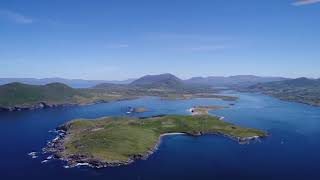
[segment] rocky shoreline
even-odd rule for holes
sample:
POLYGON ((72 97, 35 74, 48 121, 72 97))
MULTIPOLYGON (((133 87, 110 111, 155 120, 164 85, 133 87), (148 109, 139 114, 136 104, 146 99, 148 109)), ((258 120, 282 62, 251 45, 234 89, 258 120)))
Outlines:
POLYGON ((76 154, 66 157, 63 156, 62 153, 65 150, 63 145, 64 141, 68 134, 68 131, 62 126, 56 130, 57 134, 58 134, 52 141, 48 142, 47 147, 43 148, 43 153, 50 153, 53 158, 61 160, 67 163, 66 168, 71 168, 79 166, 87 166, 93 168, 99 168, 114 167, 128 165, 138 160, 145 160, 151 155, 158 150, 164 136, 173 135, 181 135, 183 134, 191 136, 214 135, 221 135, 229 138, 236 141, 240 144, 248 144, 252 141, 259 141, 259 139, 263 137, 256 136, 248 137, 238 137, 224 134, 216 132, 208 132, 210 133, 202 132, 187 133, 181 132, 160 134, 159 139, 152 149, 149 150, 143 154, 133 155, 126 161, 100 161, 87 156, 86 155, 76 154))
POLYGON ((44 102, 40 102, 34 105, 26 106, 21 106, 5 107, 1 107, 0 105, 0 112, 7 112, 22 111, 31 110, 42 109, 53 108, 62 107, 79 106, 91 105, 103 103, 107 103, 115 101, 121 101, 133 99, 135 98, 122 98, 124 99, 112 100, 100 100, 92 102, 86 103, 70 103, 52 104, 44 102))
POLYGON ((44 102, 41 102, 34 105, 28 106, 21 106, 5 107, 0 107, 0 111, 9 111, 7 112, 17 111, 32 110, 39 109, 43 109, 50 108, 59 107, 74 106, 79 104, 65 103, 67 104, 48 104, 44 102))
POLYGON ((79 166, 87 166, 93 168, 118 167, 117 166, 129 165, 137 160, 141 159, 145 160, 146 159, 157 150, 161 142, 161 137, 162 139, 163 135, 161 135, 158 141, 152 149, 143 154, 135 155, 131 156, 128 160, 124 161, 115 161, 103 162, 96 159, 93 159, 89 157, 84 155, 76 154, 66 157, 63 157, 62 153, 64 150, 63 142, 64 144, 64 139, 67 135, 67 131, 63 130, 60 128, 55 131, 59 134, 52 140, 53 141, 48 142, 47 147, 46 147, 42 149, 43 153, 50 153, 54 159, 58 159, 66 162, 67 164, 66 168, 71 168, 79 166))

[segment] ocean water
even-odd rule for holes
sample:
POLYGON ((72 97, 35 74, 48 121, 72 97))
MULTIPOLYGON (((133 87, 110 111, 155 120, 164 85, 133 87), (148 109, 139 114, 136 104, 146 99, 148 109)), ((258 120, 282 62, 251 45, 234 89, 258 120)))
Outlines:
POLYGON ((169 180, 177 179, 190 180, 199 179, 203 180, 224 179, 243 179, 248 180, 253 179, 257 180, 270 179, 301 179, 316 180, 320 179, 320 108, 296 103, 281 101, 264 95, 229 92, 230 94, 240 96, 239 100, 232 102, 208 99, 178 100, 162 100, 154 97, 85 106, 65 107, 16 112, 0 112, 0 135, 1 139, 0 158, 0 179, 34 179, 56 179, 75 179, 80 180, 84 179, 137 180, 169 180), (138 107, 142 106, 149 109, 150 111, 132 116, 147 116, 163 114, 189 114, 188 109, 195 105, 227 105, 231 103, 236 103, 231 108, 210 112, 225 117, 225 121, 243 126, 262 129, 268 131, 270 136, 257 142, 246 145, 241 145, 234 141, 225 137, 214 135, 207 135, 199 137, 192 137, 185 135, 167 136, 163 138, 159 149, 146 160, 139 160, 130 165, 126 166, 98 169, 94 169, 86 167, 64 168, 65 163, 58 160, 51 160, 46 163, 40 163, 47 157, 42 155, 34 159, 27 154, 33 151, 40 152, 49 140, 53 139, 55 134, 48 132, 65 122, 75 118, 95 118, 103 116, 126 116, 127 106, 138 107))

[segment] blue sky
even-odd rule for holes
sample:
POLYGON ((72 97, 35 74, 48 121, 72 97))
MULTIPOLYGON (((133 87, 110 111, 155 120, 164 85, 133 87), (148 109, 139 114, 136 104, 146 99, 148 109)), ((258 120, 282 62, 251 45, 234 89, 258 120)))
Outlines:
POLYGON ((172 73, 182 78, 188 78, 194 76, 228 75, 249 74, 265 76, 308 77, 320 77, 320 22, 320 0, 307 0, 303 1, 293 0, 133 0, 57 0, 53 1, 45 0, 1 0, 0 5, 0 77, 31 77, 38 78, 53 77, 118 80, 133 77, 137 77, 147 74, 172 73))

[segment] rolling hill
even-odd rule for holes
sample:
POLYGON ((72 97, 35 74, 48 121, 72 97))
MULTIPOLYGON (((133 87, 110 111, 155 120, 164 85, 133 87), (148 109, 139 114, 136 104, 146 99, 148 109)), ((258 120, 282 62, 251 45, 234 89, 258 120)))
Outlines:
POLYGON ((112 94, 106 91, 101 91, 93 89, 75 89, 61 83, 52 83, 45 85, 34 85, 19 83, 8 83, 10 84, 0 85, 0 110, 10 111, 26 109, 33 109, 66 105, 77 104, 87 104, 102 101, 116 100, 129 98, 120 94, 112 94))
POLYGON ((27 105, 33 105, 37 103, 44 102, 50 102, 55 103, 66 102, 72 100, 76 96, 82 96, 83 94, 76 90, 64 84, 60 83, 53 83, 45 85, 31 85, 19 83, 12 83, 0 86, 0 105, 3 106, 27 105))
POLYGON ((87 88, 95 86, 102 83, 122 84, 128 84, 135 80, 136 79, 129 79, 121 81, 117 81, 99 80, 93 80, 75 79, 55 78, 44 78, 40 79, 32 78, 0 78, 0 85, 8 84, 10 83, 17 82, 26 84, 37 85, 44 85, 52 83, 56 83, 56 82, 65 84, 71 87, 76 88, 87 88))
POLYGON ((199 85, 200 84, 209 85, 217 87, 246 87, 259 83, 288 80, 286 79, 288 78, 278 77, 263 77, 251 75, 239 75, 235 76, 231 76, 227 77, 220 76, 200 77, 194 77, 190 79, 185 80, 185 83, 190 84, 195 84, 199 85))
POLYGON ((275 82, 261 83, 248 87, 247 90, 253 92, 260 92, 265 94, 270 95, 283 100, 298 102, 317 106, 320 106, 320 79, 310 79, 306 78, 302 77, 304 78, 300 78, 289 80, 275 82))

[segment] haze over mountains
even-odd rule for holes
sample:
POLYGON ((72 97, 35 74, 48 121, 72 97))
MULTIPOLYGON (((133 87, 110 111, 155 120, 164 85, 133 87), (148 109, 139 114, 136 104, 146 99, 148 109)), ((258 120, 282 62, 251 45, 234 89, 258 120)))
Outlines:
POLYGON ((184 81, 187 83, 194 84, 204 84, 219 87, 242 86, 240 87, 244 87, 249 86, 259 83, 270 82, 287 80, 289 78, 279 77, 263 77, 251 75, 235 75, 237 76, 232 76, 226 77, 220 76, 200 77, 194 77, 184 81))
MULTIPOLYGON (((45 104, 78 104, 129 98, 140 96, 155 96, 169 98, 180 98, 201 97, 205 94, 206 98, 220 91, 216 87, 224 86, 231 89, 252 92, 258 92, 273 96, 280 99, 299 102, 314 105, 320 105, 320 79, 311 79, 305 78, 289 79, 278 77, 237 76, 223 77, 193 78, 186 80, 182 80, 171 74, 170 73, 155 75, 147 75, 128 83, 121 84, 117 81, 118 84, 112 83, 99 83, 102 81, 71 80, 61 79, 48 79, 51 81, 61 81, 44 85, 36 85, 24 84, 16 82, 3 85, 0 85, 0 107, 6 108, 18 106, 18 108, 28 108, 36 108, 45 104), (77 89, 67 86, 77 82, 90 87, 77 89), (95 86, 88 86, 90 85, 95 84, 95 86)), ((24 81, 38 83, 45 83, 46 80, 30 81, 34 79, 23 79, 24 81)))
POLYGON ((132 82, 128 84, 121 84, 103 83, 93 87, 95 89, 101 89, 118 92, 121 91, 126 91, 143 92, 147 91, 156 93, 156 94, 160 92, 162 93, 169 92, 181 93, 192 92, 194 93, 200 91, 204 92, 205 91, 210 91, 212 88, 206 85, 194 85, 185 83, 185 82, 174 75, 167 73, 163 74, 155 75, 147 75, 135 80, 132 82))
POLYGON ((250 88, 271 87, 283 88, 296 87, 294 88, 301 87, 310 87, 308 88, 315 87, 320 87, 320 79, 313 79, 302 77, 300 78, 292 79, 288 80, 275 82, 261 83, 255 84, 257 85, 250 86, 250 88))
POLYGON ((56 82, 63 83, 71 87, 76 88, 87 88, 97 86, 101 86, 101 84, 111 86, 111 84, 119 85, 124 84, 128 84, 142 86, 154 86, 155 84, 152 85, 155 81, 157 85, 166 86, 168 87, 173 86, 185 84, 202 85, 206 85, 218 87, 225 87, 238 86, 245 87, 260 83, 278 81, 286 80, 289 78, 277 77, 263 77, 251 75, 241 75, 225 77, 221 76, 199 77, 195 77, 185 80, 180 79, 172 74, 166 73, 165 74, 155 75, 147 75, 142 77, 138 79, 131 78, 131 79, 117 81, 107 80, 90 80, 76 79, 54 78, 45 78, 41 79, 31 78, 0 78, 0 85, 16 82, 35 85, 43 85, 56 82))
POLYGON ((57 82, 62 83, 63 83, 74 88, 87 88, 92 87, 98 84, 104 83, 123 84, 127 84, 131 82, 136 79, 129 79, 121 81, 117 81, 99 80, 91 80, 75 79, 55 78, 44 78, 40 79, 32 78, 0 78, 0 85, 6 84, 14 82, 18 82, 27 84, 36 85, 44 85, 57 82))
POLYGON ((212 88, 201 85, 193 86, 186 84, 181 80, 172 74, 162 74, 158 75, 150 75, 144 76, 128 84, 123 84, 103 83, 90 88, 73 88, 63 83, 59 83, 57 82, 44 85, 34 85, 16 82, 3 85, 0 85, 0 110, 7 111, 12 111, 26 109, 34 109, 39 108, 61 106, 73 104, 87 104, 99 102, 104 102, 113 100, 117 100, 135 98, 143 96, 156 96, 166 98, 181 98, 202 97, 205 95, 197 93, 206 93, 205 97, 218 97, 215 95, 208 95, 206 94, 217 92, 212 88))

